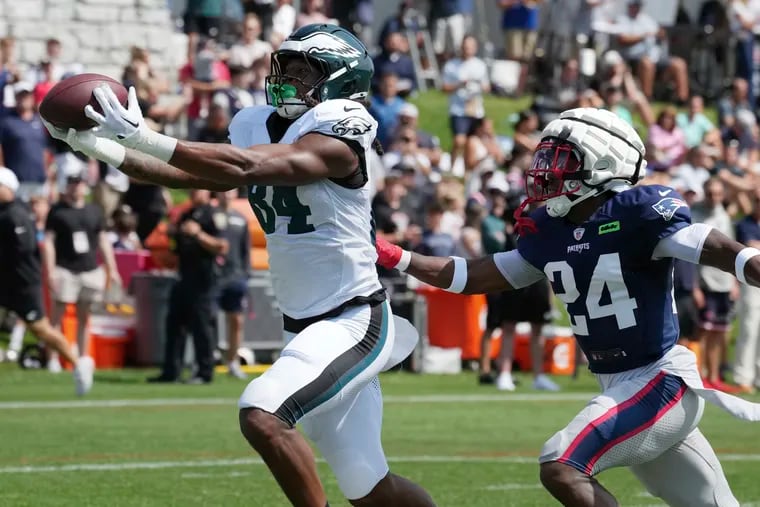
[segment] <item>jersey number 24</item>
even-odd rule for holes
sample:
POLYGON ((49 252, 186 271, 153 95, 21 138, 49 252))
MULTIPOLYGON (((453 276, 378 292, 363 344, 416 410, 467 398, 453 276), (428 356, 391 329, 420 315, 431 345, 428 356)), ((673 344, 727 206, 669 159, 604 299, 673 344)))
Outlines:
MULTIPOLYGON (((589 335, 587 318, 592 319, 614 316, 617 323, 618 329, 625 329, 636 325, 634 310, 638 307, 636 300, 630 296, 623 277, 619 253, 601 254, 592 275, 586 297, 586 315, 576 315, 570 314, 571 326, 575 335, 585 336, 589 335), (606 285, 609 294, 610 302, 605 304, 601 303, 603 292, 606 285)), ((572 268, 565 260, 546 263, 543 271, 556 289, 555 280, 558 273, 564 292, 554 291, 558 298, 568 305, 576 302, 580 295, 572 268)))
POLYGON ((298 197, 296 187, 288 186, 256 186, 249 194, 249 202, 264 232, 269 235, 275 231, 276 217, 290 217, 287 230, 287 234, 302 234, 311 232, 315 230, 314 226, 307 221, 311 213, 310 207, 301 203, 298 197), (271 187, 271 204, 267 200, 267 191, 271 187))

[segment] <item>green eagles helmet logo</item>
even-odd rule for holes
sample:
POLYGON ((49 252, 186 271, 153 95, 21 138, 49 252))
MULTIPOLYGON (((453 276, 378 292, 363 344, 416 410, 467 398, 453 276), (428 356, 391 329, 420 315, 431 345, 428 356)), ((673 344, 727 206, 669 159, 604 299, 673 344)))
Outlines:
POLYGON ((352 116, 353 117, 348 117, 335 124, 332 128, 333 132, 341 136, 349 135, 356 136, 361 135, 369 131, 373 126, 366 120, 360 117, 352 116))
POLYGON ((281 44, 280 49, 287 50, 301 51, 310 54, 322 54, 335 55, 347 58, 358 58, 363 55, 358 49, 352 46, 342 39, 325 32, 315 32, 304 37, 300 40, 286 40, 281 44))

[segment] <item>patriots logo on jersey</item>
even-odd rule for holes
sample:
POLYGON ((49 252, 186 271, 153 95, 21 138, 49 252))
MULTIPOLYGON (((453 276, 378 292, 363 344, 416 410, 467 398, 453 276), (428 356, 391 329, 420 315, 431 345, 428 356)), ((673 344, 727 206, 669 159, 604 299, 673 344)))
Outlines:
POLYGON ((672 197, 668 197, 662 199, 655 204, 652 205, 652 208, 667 221, 671 220, 679 208, 686 206, 686 203, 680 199, 672 197))
POLYGON ((361 135, 369 131, 373 127, 366 119, 356 116, 352 116, 343 119, 332 127, 333 132, 341 136, 349 135, 356 136, 361 135))

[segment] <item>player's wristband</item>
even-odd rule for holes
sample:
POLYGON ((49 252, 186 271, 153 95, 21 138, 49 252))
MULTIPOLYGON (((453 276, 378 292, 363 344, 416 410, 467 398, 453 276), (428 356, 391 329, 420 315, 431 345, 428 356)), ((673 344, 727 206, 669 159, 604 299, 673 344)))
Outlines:
POLYGON ((152 130, 146 126, 143 126, 138 135, 138 140, 134 148, 141 152, 152 156, 164 162, 168 162, 173 156, 178 140, 175 138, 161 134, 152 130))
POLYGON ((744 269, 747 262, 752 258, 760 254, 760 250, 750 247, 746 247, 737 254, 735 261, 735 275, 739 282, 744 284, 748 284, 744 273, 744 269))
POLYGON ((445 290, 449 292, 460 293, 464 290, 467 282, 467 261, 461 257, 451 256, 454 262, 454 272, 451 285, 445 290))
POLYGON ((404 272, 408 269, 411 261, 411 252, 407 250, 402 249, 400 258, 398 262, 394 267, 398 270, 404 272))
POLYGON ((126 151, 124 147, 116 142, 109 139, 97 137, 93 146, 92 147, 92 153, 87 154, 110 165, 117 168, 122 164, 126 156, 126 151))

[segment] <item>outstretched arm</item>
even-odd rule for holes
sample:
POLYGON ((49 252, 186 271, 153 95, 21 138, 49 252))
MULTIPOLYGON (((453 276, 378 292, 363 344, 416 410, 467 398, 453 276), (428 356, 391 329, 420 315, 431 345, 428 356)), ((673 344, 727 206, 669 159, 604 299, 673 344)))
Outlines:
POLYGON ((127 150, 123 161, 117 168, 127 175, 139 180, 171 188, 190 189, 205 189, 215 191, 225 191, 233 189, 234 185, 197 177, 152 157, 133 150, 127 150))
POLYGON ((692 263, 714 267, 735 275, 740 282, 755 286, 760 286, 760 250, 749 247, 728 237, 724 234, 708 225, 698 223, 690 225, 663 239, 656 246, 652 258, 656 259, 668 257, 676 258, 692 263))
POLYGON ((713 266, 727 272, 735 274, 741 282, 760 287, 760 250, 748 247, 730 238, 714 228, 706 237, 699 261, 701 265, 713 266))
POLYGON ((378 256, 377 263, 389 269, 399 269, 428 284, 448 291, 466 294, 480 294, 505 291, 530 285, 543 277, 543 273, 530 265, 515 251, 500 253, 490 256, 467 260, 455 257, 441 257, 427 256, 406 251, 379 237, 375 240, 378 256))
MULTIPOLYGON (((103 110, 102 115, 89 105, 85 109, 85 114, 99 125, 102 135, 115 138, 122 146, 133 149, 156 158, 200 179, 236 187, 253 184, 268 185, 301 185, 328 178, 343 178, 354 172, 359 165, 358 154, 342 140, 318 133, 307 134, 292 144, 265 144, 242 148, 227 144, 208 143, 181 141, 154 131, 147 126, 140 110, 134 88, 129 89, 128 109, 124 107, 109 87, 98 87, 92 92, 103 110)), ((132 156, 124 161, 127 166, 132 167, 132 156)))

